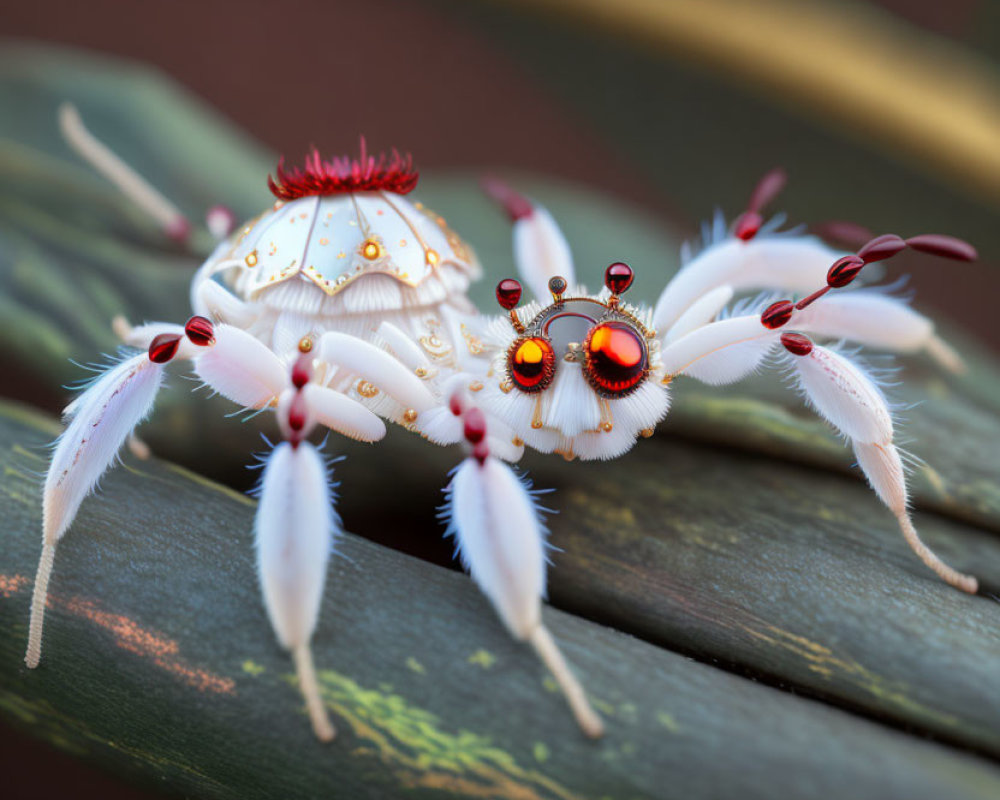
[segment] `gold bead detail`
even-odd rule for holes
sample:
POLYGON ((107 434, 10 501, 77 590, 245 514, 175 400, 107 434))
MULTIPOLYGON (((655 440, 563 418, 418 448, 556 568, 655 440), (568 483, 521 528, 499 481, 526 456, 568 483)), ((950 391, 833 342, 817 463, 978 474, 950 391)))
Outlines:
POLYGON ((308 353, 312 351, 314 343, 311 337, 306 336, 299 340, 298 346, 298 350, 302 353, 308 353))
POLYGON ((246 265, 251 268, 257 266, 258 260, 257 252, 258 251, 254 250, 246 255, 245 260, 246 265))
POLYGON ((409 408, 404 412, 403 417, 404 422, 408 424, 413 424, 417 419, 418 414, 415 409, 409 408))
POLYGON ((604 422, 601 427, 604 432, 611 432, 613 429, 613 424, 610 422, 604 422))
POLYGON ((439 255, 436 251, 432 249, 428 249, 425 254, 426 263, 432 266, 436 265, 439 260, 439 255))
POLYGON ((641 431, 640 434, 643 438, 650 438, 654 433, 654 428, 646 428, 641 431))
POLYGON ((520 447, 524 445, 523 440, 519 437, 515 436, 512 440, 512 444, 516 447, 520 447))
POLYGON ((362 244, 361 252, 364 258, 372 261, 378 259, 382 254, 382 249, 380 244, 376 241, 372 239, 368 239, 362 244))

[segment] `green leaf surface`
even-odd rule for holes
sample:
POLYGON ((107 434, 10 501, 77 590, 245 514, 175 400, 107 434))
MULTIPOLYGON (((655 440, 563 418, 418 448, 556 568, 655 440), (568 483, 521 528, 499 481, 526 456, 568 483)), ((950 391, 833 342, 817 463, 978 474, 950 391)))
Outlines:
MULTIPOLYGON (((577 798, 684 796, 773 797, 775 775, 789 796, 827 798, 847 784, 856 798, 990 798, 1000 792, 1000 769, 980 759, 696 662, 605 627, 548 608, 545 616, 608 723, 608 735, 597 743, 582 738, 545 673, 528 650, 512 641, 467 577, 346 535, 337 550, 314 645, 323 695, 340 732, 328 747, 314 741, 296 691, 290 663, 273 640, 258 594, 250 539, 253 502, 166 462, 130 460, 106 479, 101 499, 85 503, 72 533, 60 545, 50 599, 43 664, 31 672, 22 663, 31 579, 39 548, 38 453, 58 424, 15 405, 0 404, 0 461, 6 545, 0 553, 0 716, 56 746, 144 783, 189 796, 219 798, 412 796, 416 797, 577 798)), ((787 632, 743 615, 731 622, 780 643, 787 632)), ((943 603, 957 617, 978 601, 951 594, 943 603)), ((715 610, 690 604, 690 623, 715 610)), ((953 633, 940 643, 970 645, 968 637, 953 633)))

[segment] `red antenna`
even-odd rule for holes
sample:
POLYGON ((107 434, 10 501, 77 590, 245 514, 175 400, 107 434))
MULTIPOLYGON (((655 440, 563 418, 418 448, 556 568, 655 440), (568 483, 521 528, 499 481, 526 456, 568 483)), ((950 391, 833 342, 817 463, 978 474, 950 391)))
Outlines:
POLYGON ((746 211, 737 218, 734 224, 734 235, 745 241, 752 239, 759 231, 764 221, 761 211, 777 197, 787 183, 787 173, 780 167, 769 170, 758 182, 750 197, 746 211))
MULTIPOLYGON (((844 256, 835 261, 828 271, 826 285, 794 304, 789 300, 780 300, 770 305, 761 313, 761 322, 764 327, 774 329, 782 327, 790 321, 795 310, 802 310, 823 296, 832 289, 845 287, 853 281, 867 264, 888 259, 908 248, 953 260, 972 261, 978 257, 977 251, 971 244, 951 236, 936 234, 919 235, 905 240, 895 234, 885 234, 869 240, 854 254, 844 256)), ((802 354, 788 345, 783 335, 782 343, 793 353, 802 354)), ((794 341, 800 351, 804 346, 799 338, 794 341)))

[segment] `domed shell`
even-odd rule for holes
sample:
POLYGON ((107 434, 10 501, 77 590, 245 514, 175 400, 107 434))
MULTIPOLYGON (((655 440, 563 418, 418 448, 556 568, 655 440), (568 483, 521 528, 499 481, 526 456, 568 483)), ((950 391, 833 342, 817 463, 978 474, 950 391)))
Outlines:
POLYGON ((463 276, 462 285, 478 275, 479 267, 473 252, 446 224, 443 218, 418 203, 411 203, 400 195, 379 191, 325 196, 311 196, 275 204, 275 208, 243 226, 237 233, 230 248, 217 263, 224 270, 228 261, 242 269, 233 284, 245 298, 255 299, 262 291, 301 275, 331 296, 343 291, 363 275, 385 274, 414 289, 437 272, 456 272, 463 276))

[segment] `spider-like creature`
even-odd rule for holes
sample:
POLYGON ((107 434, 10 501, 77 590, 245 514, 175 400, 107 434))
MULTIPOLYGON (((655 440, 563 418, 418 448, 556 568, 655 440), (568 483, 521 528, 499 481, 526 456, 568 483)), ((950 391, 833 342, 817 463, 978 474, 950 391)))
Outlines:
MULTIPOLYGON (((894 440, 893 414, 876 382, 851 358, 810 338, 841 340, 903 353, 925 349, 946 367, 959 368, 959 357, 936 336, 931 322, 885 291, 847 288, 865 266, 910 248, 966 261, 976 257, 974 248, 947 235, 879 236, 847 255, 800 231, 779 232, 780 218, 766 223, 761 213, 785 182, 782 172, 770 172, 757 187, 744 214, 728 227, 719 219, 707 228, 702 248, 668 284, 652 309, 623 301, 635 275, 624 262, 608 266, 602 291, 593 295, 576 284, 569 248, 549 213, 497 180, 485 186, 512 218, 517 267, 535 299, 519 308, 523 288, 515 279, 501 280, 495 296, 507 314, 492 318, 479 314, 464 294, 480 270, 473 252, 439 215, 405 198, 418 181, 409 158, 367 155, 362 141, 361 158, 324 161, 314 151, 302 169, 279 169, 269 185, 278 200, 271 209, 234 230, 233 214, 219 207, 209 212, 208 225, 221 242, 192 280, 193 316, 184 324, 115 325, 129 351, 66 408, 67 426, 55 448, 44 489, 43 547, 34 589, 26 664, 39 665, 46 594, 57 543, 70 526, 80 505, 150 411, 168 363, 189 361, 201 382, 246 409, 274 409, 283 439, 265 458, 256 523, 259 570, 266 608, 279 642, 292 653, 314 732, 324 741, 335 735, 318 690, 310 647, 338 522, 332 503, 328 466, 309 436, 320 427, 366 442, 381 439, 388 419, 438 444, 464 443, 467 455, 448 484, 444 513, 464 563, 514 637, 528 641, 553 673, 584 733, 598 737, 604 728, 541 619, 547 564, 544 522, 527 483, 512 470, 526 446, 570 458, 611 459, 627 451, 668 413, 671 381, 681 374, 715 385, 738 381, 769 361, 785 365, 812 406, 850 440, 861 468, 918 556, 945 581, 968 593, 978 590, 975 579, 952 570, 921 542, 908 514, 905 470, 894 440), (757 299, 731 304, 735 296, 762 289, 800 299, 757 299)), ((66 140, 171 232, 181 236, 191 227, 175 208, 87 132, 73 108, 60 115, 66 140)))

